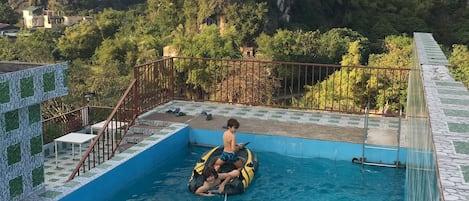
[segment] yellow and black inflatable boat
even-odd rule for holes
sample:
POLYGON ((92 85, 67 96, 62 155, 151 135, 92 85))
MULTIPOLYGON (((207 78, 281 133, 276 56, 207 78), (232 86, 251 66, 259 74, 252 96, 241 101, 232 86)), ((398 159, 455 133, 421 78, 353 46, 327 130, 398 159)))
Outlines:
MULTIPOLYGON (((244 158, 246 160, 238 178, 233 179, 232 181, 226 184, 224 190, 223 194, 231 195, 243 193, 252 181, 255 175, 255 173, 258 167, 258 160, 256 155, 249 149, 244 147, 237 152, 237 156, 244 158)), ((194 193, 199 187, 203 185, 203 179, 202 172, 205 166, 213 166, 216 160, 219 158, 223 151, 223 146, 217 146, 203 154, 196 164, 193 171, 192 175, 189 181, 188 187, 190 191, 194 193)), ((219 172, 229 172, 236 168, 232 163, 225 163, 220 167, 219 172)))

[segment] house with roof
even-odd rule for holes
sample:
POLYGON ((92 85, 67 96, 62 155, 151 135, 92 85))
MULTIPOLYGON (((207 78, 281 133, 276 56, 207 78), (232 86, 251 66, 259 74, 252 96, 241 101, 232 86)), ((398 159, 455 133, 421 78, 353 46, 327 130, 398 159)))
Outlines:
POLYGON ((9 24, 1 23, 0 24, 0 36, 6 36, 15 37, 18 31, 19 31, 19 27, 13 26, 9 24))
POLYGON ((49 29, 55 28, 59 26, 70 26, 74 24, 79 23, 83 21, 92 21, 93 18, 89 16, 62 16, 55 13, 57 12, 50 10, 43 10, 43 8, 37 7, 29 7, 23 10, 23 14, 24 24, 26 28, 51 28, 49 29))
POLYGON ((28 7, 23 10, 23 14, 24 26, 27 28, 44 27, 44 21, 43 10, 41 7, 31 6, 29 7, 28 7))

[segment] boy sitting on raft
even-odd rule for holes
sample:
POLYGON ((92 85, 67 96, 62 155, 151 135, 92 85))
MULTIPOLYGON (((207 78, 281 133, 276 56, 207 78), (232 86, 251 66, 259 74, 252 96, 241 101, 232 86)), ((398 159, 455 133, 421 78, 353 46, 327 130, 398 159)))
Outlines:
POLYGON ((243 148, 243 145, 239 144, 236 144, 236 136, 235 134, 240 125, 238 121, 235 119, 229 119, 227 122, 227 130, 224 132, 223 137, 223 142, 224 148, 223 152, 220 157, 216 161, 214 165, 215 170, 219 171, 219 169, 224 163, 229 162, 234 164, 239 171, 241 170, 244 162, 243 158, 238 156, 236 153, 239 149, 243 148))

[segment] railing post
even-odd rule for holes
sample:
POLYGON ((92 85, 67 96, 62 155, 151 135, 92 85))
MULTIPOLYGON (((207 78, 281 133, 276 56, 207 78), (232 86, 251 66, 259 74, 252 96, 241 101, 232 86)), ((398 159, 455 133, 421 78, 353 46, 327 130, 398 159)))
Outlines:
POLYGON ((89 109, 90 111, 89 105, 85 105, 85 106, 81 108, 82 124, 84 126, 90 125, 89 124, 89 109))
POLYGON ((133 96, 134 97, 133 99, 134 115, 137 116, 138 116, 139 112, 140 112, 139 107, 139 82, 140 82, 139 78, 140 74, 139 73, 139 67, 134 67, 134 77, 136 81, 135 84, 133 92, 134 93, 133 96))
POLYGON ((170 86, 169 85, 170 89, 170 94, 171 100, 174 100, 175 98, 174 92, 175 90, 175 86, 176 88, 174 81, 174 57, 171 57, 169 60, 170 65, 169 66, 169 70, 170 74, 169 78, 170 78, 169 82, 170 86))

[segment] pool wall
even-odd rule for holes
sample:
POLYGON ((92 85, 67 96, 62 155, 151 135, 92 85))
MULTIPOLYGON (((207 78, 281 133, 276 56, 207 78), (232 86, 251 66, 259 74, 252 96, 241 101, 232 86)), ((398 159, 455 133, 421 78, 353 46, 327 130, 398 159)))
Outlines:
MULTIPOLYGON (((62 198, 63 201, 85 201, 108 200, 115 194, 124 189, 129 184, 153 171, 155 167, 164 162, 170 157, 181 150, 186 148, 189 142, 188 139, 189 127, 187 126, 171 134, 168 134, 167 137, 163 138, 156 143, 132 157, 105 173, 62 198)), ((145 144, 145 141, 141 143, 145 144)), ((114 157, 120 157, 118 155, 114 157)))
MULTIPOLYGON (((238 143, 250 142, 248 146, 252 151, 262 151, 273 152, 288 156, 306 158, 325 158, 333 160, 343 160, 350 161, 354 158, 360 158, 362 155, 362 151, 363 145, 343 142, 337 142, 291 137, 266 135, 262 134, 254 134, 238 132, 236 133, 238 143)), ((191 144, 198 144, 206 146, 217 146, 221 144, 222 135, 223 131, 205 130, 203 129, 191 128, 189 138, 191 144)), ((367 162, 372 162, 390 164, 394 164, 397 155, 396 151, 376 149, 366 149, 367 162)), ((399 155, 400 164, 405 164, 406 156, 406 148, 401 148, 399 155)), ((385 146, 376 146, 381 147, 385 148, 385 146)))

